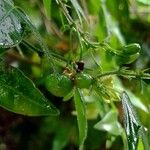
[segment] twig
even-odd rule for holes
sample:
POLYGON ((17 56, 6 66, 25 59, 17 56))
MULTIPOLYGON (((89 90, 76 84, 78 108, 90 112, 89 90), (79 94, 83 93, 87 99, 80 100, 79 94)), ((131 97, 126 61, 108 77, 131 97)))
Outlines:
POLYGON ((119 70, 118 72, 118 70, 116 71, 108 72, 97 75, 96 78, 101 78, 105 76, 115 75, 120 76, 125 76, 133 78, 147 79, 150 79, 150 74, 146 73, 140 73, 142 74, 134 73, 129 73, 123 72, 119 70))

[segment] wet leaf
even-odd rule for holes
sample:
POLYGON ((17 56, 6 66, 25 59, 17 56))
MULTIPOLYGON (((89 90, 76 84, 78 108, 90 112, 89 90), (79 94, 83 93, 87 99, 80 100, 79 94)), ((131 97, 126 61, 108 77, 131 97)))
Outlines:
POLYGON ((57 109, 45 98, 35 86, 31 80, 26 77, 23 73, 16 68, 10 66, 6 66, 4 62, 2 61, 0 61, 0 106, 6 109, 15 113, 31 116, 35 116, 54 115, 58 115, 59 113, 57 109))
POLYGON ((85 108, 84 100, 81 90, 80 91, 77 87, 77 89, 75 89, 74 99, 76 111, 77 113, 77 119, 79 131, 79 140, 80 148, 78 149, 82 150, 83 149, 83 145, 85 140, 87 136, 87 122, 85 108))
MULTIPOLYGON (((17 10, 16 12, 16 7, 14 7, 13 3, 11 1, 7 0, 1 0, 0 3, 0 49, 4 48, 8 48, 12 47, 16 45, 20 42, 21 42, 23 37, 24 29, 23 25, 20 19, 17 10)), ((1 50, 0 52, 1 54, 1 50)))
POLYGON ((129 98, 129 97, 126 92, 123 92, 122 95, 122 101, 124 116, 124 124, 127 137, 128 142, 128 146, 129 150, 136 150, 137 148, 139 137, 139 131, 141 127, 141 125, 138 120, 137 117, 135 110, 134 110, 129 98))

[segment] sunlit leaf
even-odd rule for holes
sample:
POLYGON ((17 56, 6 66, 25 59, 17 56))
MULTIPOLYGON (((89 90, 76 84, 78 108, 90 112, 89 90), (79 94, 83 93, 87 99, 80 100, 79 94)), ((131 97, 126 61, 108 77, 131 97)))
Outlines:
POLYGON ((99 113, 99 109, 97 107, 97 103, 93 102, 94 103, 87 103, 86 107, 86 111, 87 119, 89 120, 96 119, 97 118, 99 113))
POLYGON ((10 111, 20 114, 31 116, 35 116, 52 115, 58 115, 59 113, 57 109, 49 102, 35 86, 31 80, 26 77, 23 73, 16 68, 10 66, 6 66, 4 62, 2 60, 0 63, 0 106, 10 111))
POLYGON ((117 119, 118 115, 116 111, 115 111, 112 110, 108 112, 101 121, 97 123, 94 127, 96 129, 106 131, 113 135, 121 135, 122 129, 122 128, 120 124, 117 119))
POLYGON ((95 14, 99 13, 100 9, 100 5, 96 5, 101 2, 98 0, 92 1, 94 0, 90 0, 86 3, 88 3, 88 6, 91 13, 95 13, 95 14))
POLYGON ((77 119, 79 131, 79 140, 80 148, 78 149, 82 150, 83 149, 83 145, 85 140, 87 136, 87 122, 85 108, 84 100, 81 90, 80 91, 77 87, 77 89, 75 89, 74 99, 76 112, 77 112, 77 119))
POLYGON ((138 108, 147 113, 149 113, 148 109, 144 103, 137 97, 131 92, 127 90, 128 95, 130 98, 133 105, 137 108, 138 108))
POLYGON ((138 143, 137 150, 144 150, 144 146, 141 139, 139 139, 138 143))
POLYGON ((49 19, 51 16, 51 0, 43 0, 43 2, 46 14, 49 19))
POLYGON ((148 0, 136 0, 139 2, 145 5, 150 5, 150 1, 148 0))
POLYGON ((128 142, 128 146, 129 150, 136 150, 137 148, 138 141, 139 139, 139 131, 141 127, 141 125, 138 120, 137 117, 135 110, 134 110, 129 98, 129 97, 126 92, 123 92, 122 95, 122 103, 123 107, 124 119, 124 124, 127 137, 128 142))

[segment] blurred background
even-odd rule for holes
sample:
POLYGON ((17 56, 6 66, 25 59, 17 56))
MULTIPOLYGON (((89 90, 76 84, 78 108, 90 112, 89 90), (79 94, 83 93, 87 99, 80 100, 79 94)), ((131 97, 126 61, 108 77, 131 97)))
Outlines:
MULTIPOLYGON (((76 117, 71 113, 74 109, 74 105, 72 101, 63 102, 61 98, 58 98, 50 94, 43 86, 41 76, 46 76, 52 71, 48 66, 47 60, 41 60, 40 56, 23 45, 19 45, 26 56, 22 59, 12 50, 5 56, 9 62, 20 67, 24 72, 28 76, 34 81, 36 85, 44 94, 61 112, 60 116, 56 117, 29 117, 11 113, 0 107, 0 150, 74 150, 78 149, 78 131, 76 117)), ((86 24, 84 30, 92 35, 93 39, 90 40, 101 42, 107 39, 113 48, 117 48, 121 45, 132 43, 139 43, 142 48, 140 57, 134 63, 124 66, 139 70, 149 68, 150 66, 150 0, 77 0, 81 7, 88 22, 88 27, 86 24)), ((70 38, 69 29, 63 30, 64 24, 67 24, 67 20, 63 14, 61 9, 58 5, 55 0, 50 0, 50 11, 47 12, 42 0, 14 0, 15 5, 21 7, 26 13, 39 31, 44 41, 52 52, 68 59, 67 53, 68 55, 70 48, 70 38)), ((108 132, 94 129, 93 127, 100 119, 97 115, 97 111, 94 105, 89 105, 88 112, 88 135, 85 144, 85 150, 105 150, 107 149, 114 150, 118 149, 123 150, 123 142, 121 136, 115 136, 108 132)), ((150 114, 150 81, 146 80, 142 81, 138 81, 134 79, 130 80, 123 78, 118 78, 124 88, 128 90, 131 94, 134 93, 133 103, 136 107, 137 112, 142 123, 148 130, 149 143, 150 141, 150 120, 149 122, 150 114)), ((102 63, 101 64, 104 71, 111 71, 118 67, 114 62, 110 55, 103 52, 98 53, 99 58, 95 58, 102 63)), ((40 47, 38 41, 33 34, 29 33, 26 35, 25 39, 31 43, 36 47, 40 47)), ((69 13, 76 19, 75 10, 72 6, 69 0, 63 0, 68 6, 69 13)), ((85 54, 85 60, 87 67, 94 67, 92 61, 89 61, 91 57, 85 54)), ((74 35, 73 49, 76 50, 78 41, 74 35)), ((119 103, 118 105, 118 111, 120 108, 119 103)), ((58 71, 62 69, 58 67, 58 71)))

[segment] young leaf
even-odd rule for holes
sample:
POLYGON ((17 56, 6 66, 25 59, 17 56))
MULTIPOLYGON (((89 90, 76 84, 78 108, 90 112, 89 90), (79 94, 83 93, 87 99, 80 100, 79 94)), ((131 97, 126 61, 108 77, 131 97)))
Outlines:
POLYGON ((36 116, 53 115, 57 115, 60 113, 59 112, 40 92, 35 86, 31 80, 26 77, 23 73, 16 68, 9 66, 6 67, 5 63, 2 61, 0 61, 0 106, 10 111, 20 114, 31 116, 36 116))
POLYGON ((141 127, 141 125, 138 120, 137 117, 135 110, 134 110, 129 98, 129 97, 126 92, 123 92, 122 95, 122 99, 121 97, 122 101, 123 108, 124 118, 124 124, 127 137, 128 142, 128 146, 129 150, 136 150, 137 148, 139 137, 139 131, 141 127))
POLYGON ((77 88, 75 90, 74 98, 75 106, 77 114, 77 119, 79 131, 79 138, 80 148, 78 149, 82 150, 83 149, 83 145, 87 135, 87 122, 85 108, 84 99, 81 91, 77 88))
POLYGON ((24 28, 23 28, 21 20, 20 20, 13 4, 11 1, 1 0, 0 3, 0 53, 4 51, 3 50, 1 51, 2 48, 9 48, 16 45, 21 42, 22 38, 23 38, 24 28))
POLYGON ((120 135, 121 135, 122 129, 120 124, 117 119, 117 114, 118 116, 117 112, 112 110, 113 111, 110 111, 105 115, 103 119, 94 126, 95 129, 106 131, 112 134, 113 135, 117 135, 115 136, 120 135))

